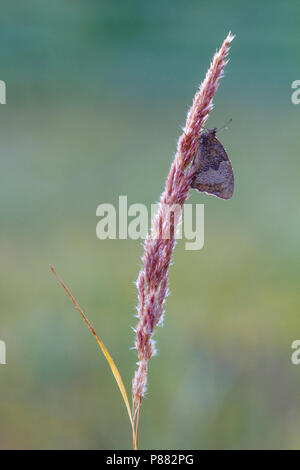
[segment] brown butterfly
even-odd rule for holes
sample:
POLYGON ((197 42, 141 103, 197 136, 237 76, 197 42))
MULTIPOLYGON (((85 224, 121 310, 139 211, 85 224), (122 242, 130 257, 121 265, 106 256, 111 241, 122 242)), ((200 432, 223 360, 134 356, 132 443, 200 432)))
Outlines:
POLYGON ((191 185, 191 187, 201 192, 205 192, 216 196, 223 199, 229 199, 232 197, 234 188, 234 176, 232 166, 225 149, 216 137, 217 128, 212 128, 203 133, 202 134, 199 141, 199 147, 196 153, 193 161, 193 165, 195 169, 195 175, 191 185))

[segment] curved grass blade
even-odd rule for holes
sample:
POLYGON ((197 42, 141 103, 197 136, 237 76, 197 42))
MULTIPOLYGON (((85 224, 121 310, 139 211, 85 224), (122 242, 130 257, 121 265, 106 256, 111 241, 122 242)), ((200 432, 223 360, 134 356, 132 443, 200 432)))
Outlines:
POLYGON ((101 349, 110 367, 118 386, 126 407, 131 425, 133 434, 133 438, 134 448, 136 448, 137 442, 135 434, 134 423, 130 406, 125 386, 117 367, 111 356, 101 340, 94 329, 92 325, 67 287, 63 281, 58 275, 52 265, 49 265, 52 272, 66 292, 73 303, 76 309, 77 309, 95 337, 97 342, 101 349))

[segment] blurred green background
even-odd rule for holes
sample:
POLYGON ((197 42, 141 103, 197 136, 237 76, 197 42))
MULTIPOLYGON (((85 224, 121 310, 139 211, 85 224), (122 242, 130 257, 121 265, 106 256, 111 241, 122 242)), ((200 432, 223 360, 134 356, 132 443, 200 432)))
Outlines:
POLYGON ((220 137, 234 165, 236 184, 234 198, 228 202, 194 192, 188 202, 205 203, 205 247, 199 251, 186 251, 183 240, 177 244, 170 273, 170 289, 164 327, 156 332, 159 355, 151 360, 148 391, 142 410, 140 437, 141 448, 300 448, 300 367, 291 363, 291 342, 300 338, 299 292, 300 184, 299 106, 291 104, 291 82, 300 78, 299 18, 300 4, 296 1, 143 1, 30 0, 26 2, 9 1, 1 4, 0 23, 0 78, 7 84, 7 104, 0 106, 1 134, 1 226, 0 339, 7 343, 7 365, 0 367, 0 447, 4 449, 101 448, 119 449, 132 447, 128 417, 111 373, 91 334, 50 272, 47 264, 52 263, 71 289, 115 359, 129 390, 137 356, 133 350, 136 292, 134 283, 140 267, 141 241, 101 241, 96 238, 96 207, 103 202, 117 204, 119 195, 128 195, 128 203, 140 202, 148 205, 158 201, 189 105, 215 51, 231 29, 236 35, 231 51, 231 59, 218 91, 208 127, 220 127, 232 117, 232 125, 220 137))

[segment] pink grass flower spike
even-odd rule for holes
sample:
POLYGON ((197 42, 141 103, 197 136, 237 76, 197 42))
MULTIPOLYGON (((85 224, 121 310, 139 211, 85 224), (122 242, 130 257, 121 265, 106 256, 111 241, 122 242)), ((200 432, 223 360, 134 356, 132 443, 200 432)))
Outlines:
POLYGON ((132 385, 133 415, 137 421, 137 428, 136 437, 138 434, 138 425, 141 402, 146 390, 149 359, 155 354, 155 343, 153 339, 154 330, 157 325, 162 323, 164 312, 164 305, 168 292, 168 272, 175 243, 175 235, 181 220, 181 209, 188 197, 194 174, 194 170, 191 164, 198 147, 199 135, 213 107, 212 100, 218 88, 220 79, 222 77, 224 68, 228 62, 227 57, 233 36, 230 32, 219 50, 215 54, 208 70, 205 78, 195 95, 192 105, 188 113, 185 127, 178 141, 177 150, 168 175, 164 191, 161 196, 157 214, 153 217, 151 235, 147 236, 144 245, 144 253, 142 259, 142 267, 137 280, 138 298, 138 304, 137 309, 139 321, 136 327, 136 334, 135 345, 138 356, 138 367, 134 376, 132 385))

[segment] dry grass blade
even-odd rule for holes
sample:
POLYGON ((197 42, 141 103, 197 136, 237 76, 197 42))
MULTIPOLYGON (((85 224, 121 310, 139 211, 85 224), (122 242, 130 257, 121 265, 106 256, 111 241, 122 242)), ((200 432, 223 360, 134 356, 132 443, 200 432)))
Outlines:
POLYGON ((134 426, 134 420, 133 420, 128 398, 125 386, 117 367, 111 356, 101 340, 94 329, 90 322, 69 290, 63 281, 58 275, 52 265, 49 266, 52 272, 66 292, 73 303, 76 309, 77 309, 95 337, 97 342, 101 349, 110 367, 118 386, 126 407, 129 417, 132 429, 133 437, 134 448, 136 448, 137 443, 134 426))

